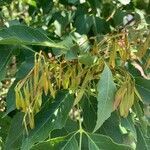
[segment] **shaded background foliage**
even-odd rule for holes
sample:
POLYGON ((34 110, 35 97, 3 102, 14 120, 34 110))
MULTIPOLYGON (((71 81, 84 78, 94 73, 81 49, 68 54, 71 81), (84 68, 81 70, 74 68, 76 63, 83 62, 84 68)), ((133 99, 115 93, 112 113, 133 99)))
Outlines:
POLYGON ((119 149, 136 149, 138 150, 143 149, 147 150, 150 149, 149 109, 150 97, 150 35, 149 31, 150 15, 150 0, 129 0, 127 4, 122 0, 55 0, 51 1, 47 0, 1 0, 0 3, 0 67, 0 97, 1 111, 0 126, 0 143, 2 148, 15 150, 20 149, 24 150, 31 149, 47 150, 48 149, 84 149, 95 150, 102 149, 110 150, 119 149), (73 102, 75 96, 61 89, 54 100, 51 95, 42 97, 43 104, 39 113, 35 115, 36 127, 29 130, 27 135, 23 125, 24 114, 16 109, 14 88, 19 81, 27 76, 34 65, 34 53, 42 50, 49 59, 54 58, 59 61, 78 62, 87 68, 95 63, 95 59, 99 57, 105 60, 106 66, 99 73, 101 78, 93 81, 92 85, 97 91, 93 93, 87 88, 78 106, 73 107, 73 102), (135 101, 127 117, 120 117, 119 108, 114 111, 112 107, 115 93, 120 87, 121 83, 115 78, 117 73, 121 76, 118 78, 124 81, 126 77, 125 73, 121 72, 119 68, 122 68, 131 75, 133 81, 135 81, 135 86, 140 96, 135 94, 135 101), (122 55, 121 49, 114 57, 114 49, 115 42, 121 47, 130 47, 130 57, 127 53, 122 55), (108 88, 109 94, 107 95, 105 89, 110 83, 110 88, 108 88), (128 42, 126 44, 123 35, 127 36, 128 42), (106 95, 106 100, 102 100, 106 95))

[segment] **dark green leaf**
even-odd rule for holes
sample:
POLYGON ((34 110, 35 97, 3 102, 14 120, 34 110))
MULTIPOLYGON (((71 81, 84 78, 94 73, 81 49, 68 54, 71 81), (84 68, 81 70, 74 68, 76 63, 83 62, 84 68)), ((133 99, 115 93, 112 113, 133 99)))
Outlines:
POLYGON ((12 45, 16 44, 21 45, 38 45, 52 47, 61 48, 65 48, 62 44, 56 43, 50 39, 44 34, 40 31, 36 29, 29 27, 21 25, 13 25, 15 26, 11 26, 8 28, 4 28, 0 30, 0 44, 8 44, 12 45))
POLYGON ((136 101, 133 108, 135 113, 136 113, 136 115, 139 120, 139 122, 141 126, 142 131, 146 136, 147 134, 147 130, 148 122, 145 116, 144 115, 143 109, 141 105, 140 107, 140 103, 137 101, 136 101))
POLYGON ((29 72, 30 72, 34 65, 34 55, 30 55, 30 57, 27 57, 24 62, 23 61, 16 75, 16 79, 19 80, 20 80, 26 77, 29 72))
POLYGON ((15 101, 15 94, 14 89, 17 83, 17 81, 15 81, 9 89, 9 90, 6 97, 7 107, 5 115, 6 115, 12 111, 16 108, 15 101))
POLYGON ((147 136, 146 138, 146 134, 145 136, 139 126, 136 127, 137 133, 137 145, 136 150, 142 150, 140 149, 145 150, 149 150, 150 149, 150 137, 148 138, 147 136))
POLYGON ((13 0, 0 0, 0 6, 2 6, 10 4, 13 0))
POLYGON ((17 113, 19 114, 16 114, 11 123, 11 126, 7 137, 5 146, 5 150, 15 150, 20 148, 22 140, 24 128, 22 123, 23 121, 23 116, 25 116, 21 113, 17 113))
POLYGON ((110 32, 110 28, 109 25, 105 20, 98 17, 94 17, 94 15, 92 19, 93 19, 93 24, 92 28, 95 35, 100 34, 105 34, 109 32, 110 32))
POLYGON ((96 115, 97 109, 96 107, 97 103, 96 98, 91 96, 92 97, 86 97, 86 95, 82 101, 81 108, 82 106, 83 114, 83 123, 85 127, 86 130, 90 132, 93 131, 94 128, 96 124, 96 118, 97 120, 96 115))
POLYGON ((45 0, 40 1, 42 0, 36 0, 37 2, 38 7, 42 7, 44 13, 48 13, 52 8, 53 4, 53 1, 45 0))
POLYGON ((123 144, 123 138, 122 133, 119 126, 120 124, 120 119, 119 115, 115 112, 114 111, 111 115, 111 117, 104 122, 104 123, 98 131, 99 133, 104 135, 108 136, 114 140, 112 141, 114 141, 121 144, 122 142, 123 144))
POLYGON ((150 104, 150 80, 145 79, 140 77, 136 77, 135 79, 136 87, 141 97, 144 102, 144 103, 149 104, 150 104))
POLYGON ((82 14, 78 16, 77 17, 75 21, 75 26, 77 30, 78 33, 81 34, 86 34, 90 31, 92 24, 92 17, 85 14, 82 14))
POLYGON ((56 20, 54 22, 55 30, 55 34, 59 36, 60 38, 64 33, 65 35, 65 30, 67 25, 68 25, 71 20, 69 19, 73 18, 71 16, 73 15, 68 13, 70 12, 64 12, 65 16, 64 14, 63 16, 61 12, 57 12, 57 13, 53 15, 53 19, 56 20))
POLYGON ((89 134, 91 133, 87 134, 88 138, 88 140, 89 150, 102 150, 100 149, 105 150, 131 150, 131 148, 127 146, 115 143, 112 139, 107 136, 102 135, 98 134, 89 134))
POLYGON ((11 119, 9 116, 7 116, 3 118, 3 112, 0 112, 0 139, 1 137, 4 142, 8 134, 8 130, 10 125, 11 119))
POLYGON ((124 17, 127 13, 126 12, 121 10, 117 10, 114 15, 113 20, 114 25, 115 27, 120 26, 124 25, 123 24, 123 19, 124 17))
POLYGON ((78 150, 78 144, 75 138, 75 134, 70 134, 70 135, 62 137, 60 137, 52 139, 49 140, 38 144, 34 146, 31 150, 78 150))
POLYGON ((89 4, 90 2, 90 7, 93 8, 94 11, 96 11, 98 7, 99 9, 101 5, 101 1, 99 0, 88 0, 89 4))
POLYGON ((137 136, 136 131, 134 124, 133 119, 130 113, 127 117, 128 118, 121 118, 121 125, 131 132, 135 139, 136 140, 137 140, 137 136))
POLYGON ((52 131, 50 136, 52 137, 50 138, 57 138, 55 137, 65 136, 71 133, 72 132, 77 131, 79 127, 78 126, 78 122, 76 122, 76 121, 69 118, 68 119, 66 122, 65 126, 61 129, 57 129, 53 131, 52 131))
POLYGON ((0 81, 4 79, 6 72, 7 65, 11 59, 13 53, 13 49, 12 49, 9 47, 8 46, 6 50, 6 46, 1 46, 0 49, 0 81))
POLYGON ((36 126, 34 129, 29 131, 29 135, 24 139, 22 147, 22 150, 29 150, 33 144, 37 142, 42 141, 47 138, 51 131, 55 129, 60 129, 64 127, 65 123, 71 108, 74 100, 73 95, 71 95, 67 92, 62 92, 58 92, 56 98, 52 104, 50 101, 47 102, 43 108, 37 115, 35 118, 35 122, 36 126))

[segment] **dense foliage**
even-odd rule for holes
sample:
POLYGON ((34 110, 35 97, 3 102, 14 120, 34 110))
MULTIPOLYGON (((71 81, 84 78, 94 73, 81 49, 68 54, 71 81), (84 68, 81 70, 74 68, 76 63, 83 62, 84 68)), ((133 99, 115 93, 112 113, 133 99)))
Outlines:
POLYGON ((150 150, 150 110, 149 106, 150 102, 150 11, 150 0, 44 0, 1 0, 0 3, 0 102, 0 149, 11 150, 49 150, 98 150, 102 149, 107 150, 128 150, 132 149, 141 150, 150 150))

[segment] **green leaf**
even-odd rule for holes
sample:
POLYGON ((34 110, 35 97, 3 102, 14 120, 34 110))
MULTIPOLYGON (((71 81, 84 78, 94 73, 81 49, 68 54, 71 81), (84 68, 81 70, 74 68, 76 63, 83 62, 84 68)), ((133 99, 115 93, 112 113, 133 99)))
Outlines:
POLYGON ((74 99, 73 95, 72 95, 67 92, 59 91, 53 103, 49 100, 45 105, 41 111, 39 112, 35 118, 35 125, 36 125, 34 129, 29 131, 29 135, 23 141, 22 150, 29 150, 33 144, 44 140, 49 136, 50 132, 54 130, 55 129, 59 129, 63 128, 66 122, 68 115, 69 112, 72 107, 74 99))
POLYGON ((21 145, 23 134, 24 129, 23 126, 22 121, 23 123, 23 115, 24 117, 23 113, 20 113, 16 114, 11 123, 11 125, 6 141, 5 146, 5 150, 11 150, 9 149, 14 150, 19 149, 21 145))
POLYGON ((34 54, 32 55, 29 56, 31 57, 27 57, 24 62, 23 61, 16 75, 16 79, 19 80, 20 80, 26 77, 27 75, 31 70, 34 66, 34 54))
POLYGON ((64 14, 63 16, 61 12, 58 12, 53 15, 53 19, 56 20, 54 22, 55 30, 55 34, 59 36, 60 38, 65 32, 66 28, 70 21, 72 21, 72 15, 69 11, 67 12, 64 11, 65 16, 64 14))
POLYGON ((112 111, 113 113, 113 106, 114 98, 116 90, 116 88, 115 84, 113 80, 112 74, 108 66, 106 64, 105 67, 101 75, 101 77, 98 83, 97 91, 98 91, 97 101, 98 101, 97 119, 96 125, 94 131, 94 132, 101 127, 101 126, 105 121, 106 120, 110 117, 111 113, 112 111))
POLYGON ((149 104, 150 104, 150 80, 145 79, 140 77, 136 77, 135 79, 136 87, 141 97, 144 102, 144 103, 149 104))
POLYGON ((92 28, 95 35, 100 34, 105 34, 109 32, 110 32, 110 28, 109 25, 105 20, 98 17, 94 17, 93 15, 92 20, 93 20, 93 24, 92 28))
POLYGON ((92 56, 88 53, 80 55, 78 57, 79 62, 86 65, 90 66, 93 65, 97 58, 96 56, 92 56))
POLYGON ((55 139, 51 139, 44 142, 42 142, 36 145, 32 148, 30 149, 33 150, 78 150, 78 144, 75 138, 75 134, 69 134, 68 136, 53 138, 55 139))
POLYGON ((71 35, 73 36, 71 36, 76 44, 78 44, 76 46, 76 50, 78 47, 78 51, 81 53, 79 54, 86 54, 86 52, 89 52, 91 48, 91 45, 87 35, 80 35, 79 33, 75 32, 75 33, 71 35))
POLYGON ((10 125, 11 119, 9 116, 7 116, 3 118, 2 115, 3 117, 3 112, 0 112, 0 138, 2 138, 2 141, 6 141, 5 140, 8 134, 8 130, 10 125))
POLYGON ((137 136, 136 131, 134 124, 133 119, 130 113, 127 117, 128 118, 121 118, 121 126, 125 127, 125 128, 131 132, 135 139, 136 140, 137 140, 137 136))
POLYGON ((11 48, 7 46, 7 48, 6 50, 6 46, 0 46, 0 81, 4 79, 6 73, 6 69, 8 64, 11 59, 13 52, 13 50, 11 48))
POLYGON ((142 150, 140 149, 145 150, 149 150, 150 148, 150 138, 146 137, 146 135, 144 135, 140 127, 138 126, 136 127, 137 135, 137 145, 136 150, 142 150))
POLYGON ((14 0, 0 0, 0 6, 9 5, 7 4, 11 5, 9 4, 14 0))
POLYGON ((53 5, 53 1, 45 0, 40 1, 42 0, 36 0, 37 4, 38 7, 42 7, 43 11, 43 13, 48 13, 51 9, 52 11, 53 5))
POLYGON ((131 150, 131 148, 127 146, 115 143, 112 139, 107 136, 106 136, 99 134, 93 134, 87 133, 89 134, 85 134, 88 136, 88 140, 89 150, 131 150))
POLYGON ((136 114, 136 115, 139 120, 141 126, 142 132, 146 135, 147 135, 147 131, 148 121, 145 116, 143 110, 142 106, 140 106, 140 103, 136 101, 134 105, 133 109, 136 114))
POLYGON ((81 15, 78 15, 75 21, 75 26, 76 28, 78 33, 81 34, 86 34, 90 31, 92 24, 92 20, 91 22, 92 18, 92 17, 88 15, 84 14, 79 14, 81 15))
POLYGON ((97 0, 88 0, 89 3, 91 8, 96 11, 97 10, 101 7, 101 1, 97 0))
POLYGON ((81 108, 82 106, 83 114, 83 123, 85 127, 86 131, 92 132, 96 124, 96 118, 97 120, 96 115, 97 107, 96 109, 97 103, 97 101, 95 97, 89 96, 87 97, 86 95, 82 101, 81 108), (92 117, 92 121, 91 123, 91 119, 92 117))
MULTIPOLYGON (((107 136, 106 136, 99 134, 94 134, 83 132, 85 133, 81 135, 82 137, 82 148, 88 148, 90 150, 101 150, 99 149, 106 150, 130 150, 132 149, 128 146, 115 143, 112 139, 107 136)), ((60 150, 58 149, 65 150, 78 150, 78 144, 76 140, 75 136, 77 132, 73 133, 72 133, 66 136, 62 137, 53 138, 44 142, 40 142, 40 143, 32 147, 31 150, 49 150, 47 149, 54 150, 60 150)), ((78 134, 79 136, 79 133, 78 134)))
POLYGON ((113 24, 115 27, 120 26, 124 25, 123 24, 123 19, 126 15, 127 13, 125 11, 121 10, 118 9, 115 13, 113 17, 113 24))
POLYGON ((66 122, 65 126, 61 129, 57 129, 51 132, 50 136, 52 137, 50 138, 57 138, 55 137, 65 136, 69 134, 78 130, 79 126, 77 121, 75 120, 73 120, 69 117, 66 122))
POLYGON ((121 144, 122 142, 123 144, 123 136, 122 134, 119 125, 120 127, 120 118, 118 114, 116 113, 118 112, 113 112, 111 115, 111 117, 107 119, 104 123, 100 128, 98 131, 98 133, 108 136, 114 140, 112 141, 114 141, 121 144))
POLYGON ((4 116, 5 116, 12 111, 16 109, 15 102, 15 94, 14 89, 17 83, 17 81, 14 81, 14 82, 9 89, 8 93, 7 94, 6 99, 7 107, 6 112, 4 116))
POLYGON ((77 50, 76 52, 75 48, 71 47, 73 48, 70 50, 69 49, 65 56, 65 59, 68 61, 72 60, 77 59, 77 50))
POLYGON ((8 28, 4 28, 0 30, 0 44, 4 44, 8 45, 8 44, 12 45, 16 44, 21 45, 37 45, 50 47, 61 48, 65 48, 62 44, 56 43, 47 37, 45 34, 38 30, 33 28, 21 25, 13 25, 15 26, 11 26, 8 28))

